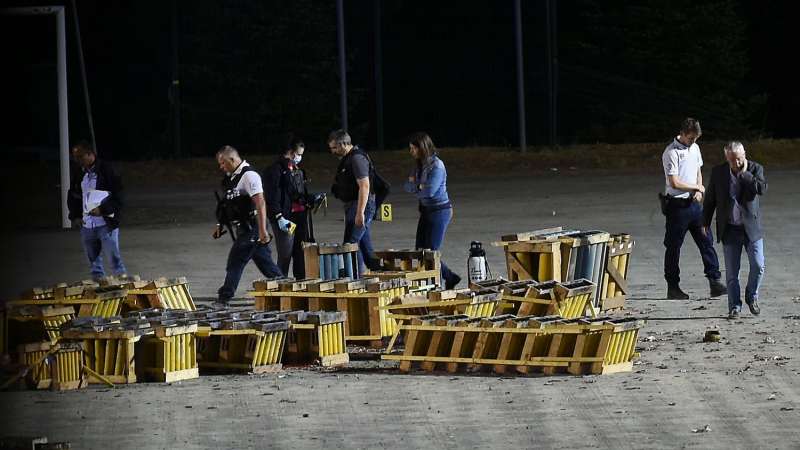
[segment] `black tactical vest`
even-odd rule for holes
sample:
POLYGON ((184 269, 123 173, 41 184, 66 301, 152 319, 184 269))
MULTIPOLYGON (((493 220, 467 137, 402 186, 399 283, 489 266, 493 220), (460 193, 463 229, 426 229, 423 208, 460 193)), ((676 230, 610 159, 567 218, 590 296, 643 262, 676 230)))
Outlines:
POLYGON ((255 216, 256 211, 252 201, 249 195, 236 189, 236 188, 245 173, 255 170, 250 166, 246 166, 234 177, 225 176, 222 181, 222 186, 224 193, 223 201, 225 214, 230 221, 245 224, 255 216))
POLYGON ((370 163, 370 192, 372 192, 372 171, 371 162, 366 152, 361 149, 357 146, 354 146, 349 153, 342 158, 338 166, 334 184, 332 188, 332 192, 336 198, 346 203, 357 200, 359 190, 357 182, 353 172, 352 163, 352 159, 356 154, 360 154, 367 158, 370 163))

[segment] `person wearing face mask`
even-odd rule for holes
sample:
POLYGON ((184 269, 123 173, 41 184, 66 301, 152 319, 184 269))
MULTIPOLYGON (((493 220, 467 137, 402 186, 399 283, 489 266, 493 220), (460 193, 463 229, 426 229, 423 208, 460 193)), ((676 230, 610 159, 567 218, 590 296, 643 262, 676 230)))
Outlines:
MULTIPOLYGON (((425 132, 417 132, 409 138, 409 150, 416 163, 414 170, 404 184, 404 188, 407 192, 416 194, 419 204, 420 217, 416 234, 416 249, 424 249, 439 250, 443 243, 446 230, 452 218, 453 211, 447 191, 446 180, 447 176, 444 164, 437 154, 436 149, 430 137, 425 132)), ((450 270, 445 263, 441 261, 441 276, 446 289, 452 289, 460 283, 461 278, 450 270)))
POLYGON ((309 194, 307 190, 307 179, 304 170, 299 167, 305 150, 304 142, 299 139, 293 139, 285 151, 267 170, 265 174, 265 189, 267 193, 269 218, 275 237, 275 242, 278 255, 278 265, 283 273, 287 274, 291 262, 293 275, 297 279, 305 278, 304 256, 302 242, 307 242, 309 238, 308 216, 309 194))
POLYGON ((745 302, 753 315, 759 315, 758 292, 765 269, 764 249, 759 197, 766 193, 767 187, 763 166, 747 158, 742 142, 732 141, 724 146, 725 162, 713 168, 704 203, 704 222, 706 234, 710 235, 710 226, 715 210, 717 237, 723 244, 725 260, 729 319, 737 319, 742 308, 739 276, 742 248, 746 251, 749 262, 749 271, 748 280, 745 290, 745 302))

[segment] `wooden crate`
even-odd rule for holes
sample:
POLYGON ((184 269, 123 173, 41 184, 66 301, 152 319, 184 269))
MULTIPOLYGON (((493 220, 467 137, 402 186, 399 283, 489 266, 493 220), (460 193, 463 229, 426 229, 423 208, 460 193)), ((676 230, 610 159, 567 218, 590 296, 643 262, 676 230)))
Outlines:
POLYGON ((5 347, 2 352, 7 352, 21 344, 32 343, 44 341, 56 342, 61 336, 61 326, 75 317, 74 307, 68 306, 57 306, 15 305, 6 310, 5 321, 6 338, 4 342, 5 347))
POLYGON ((587 316, 596 316, 593 300, 596 288, 594 283, 586 279, 580 279, 563 283, 556 283, 554 290, 556 305, 556 314, 564 318, 573 318, 587 316))
POLYGON ((410 271, 369 271, 368 276, 380 279, 381 281, 385 281, 395 279, 404 279, 408 281, 412 290, 420 290, 424 291, 436 289, 440 286, 441 274, 441 270, 414 270, 410 271))
POLYGON ((90 297, 84 299, 94 301, 91 303, 85 303, 81 304, 78 314, 79 317, 107 317, 122 316, 123 308, 128 299, 128 290, 115 289, 110 291, 93 292, 90 297))
POLYGON ((431 371, 438 367, 454 373, 460 369, 473 370, 490 370, 503 374, 509 367, 523 374, 537 369, 547 375, 566 372, 573 374, 596 374, 630 370, 634 354, 632 350, 641 321, 624 319, 625 323, 616 322, 612 319, 565 319, 558 317, 517 317, 508 315, 489 318, 473 319, 463 316, 422 317, 399 327, 404 336, 405 348, 403 355, 392 355, 390 346, 382 359, 400 361, 400 371, 408 372, 416 362, 422 370, 431 371))
POLYGON ((599 287, 599 306, 601 310, 614 310, 624 308, 625 300, 629 290, 628 282, 627 278, 630 265, 630 258, 635 242, 629 234, 618 234, 612 236, 607 249, 605 262, 603 268, 603 274, 602 283, 599 287))
MULTIPOLYGON (((137 382, 136 361, 136 345, 141 340, 142 336, 153 333, 152 329, 132 330, 111 330, 97 331, 82 329, 69 329, 64 331, 64 339, 71 342, 76 342, 82 345, 84 357, 84 365, 110 382, 116 384, 128 384, 137 382)), ((91 374, 88 379, 90 383, 105 383, 105 381, 91 374)))
POLYGON ((18 347, 19 361, 30 368, 25 379, 28 385, 35 389, 69 390, 82 388, 86 386, 86 379, 83 372, 83 356, 81 347, 68 344, 47 341, 37 343, 23 344, 18 347))
POLYGON ((279 291, 280 283, 292 280, 291 278, 281 277, 277 277, 275 278, 271 278, 256 280, 253 283, 253 292, 249 293, 255 298, 254 306, 255 310, 266 311, 280 310, 280 302, 278 298, 264 295, 255 295, 260 292, 270 292, 279 291))
POLYGON ((251 322, 250 328, 235 330, 212 330, 206 327, 201 327, 197 332, 199 348, 198 358, 200 368, 227 371, 245 371, 253 374, 275 372, 281 370, 284 352, 288 337, 290 321, 277 319, 251 322))
POLYGON ((504 245, 506 262, 509 280, 513 281, 522 280, 533 280, 541 282, 550 281, 562 281, 560 242, 548 240, 538 240, 536 241, 523 241, 511 242, 504 245))
POLYGON ((502 314, 512 314, 518 316, 544 316, 556 314, 557 306, 556 298, 554 292, 557 282, 551 281, 540 283, 533 280, 520 280, 522 281, 510 282, 502 286, 502 302, 499 312, 502 314))
POLYGON ((373 254, 378 258, 382 270, 371 270, 367 275, 385 280, 396 278, 404 278, 410 281, 413 287, 432 286, 432 290, 441 285, 441 252, 432 250, 390 250, 377 251, 373 254))
MULTIPOLYGON (((610 234, 603 231, 585 231, 558 238, 561 245, 562 275, 564 281, 571 281, 581 279, 586 279, 597 285, 601 283, 610 234)), ((599 288, 592 299, 593 306, 599 306, 599 288)))
POLYGON ((144 381, 151 380, 170 383, 183 380, 199 378, 199 371, 197 361, 197 350, 195 334, 198 328, 196 324, 185 325, 154 328, 154 334, 145 336, 137 343, 135 352, 136 362, 137 379, 144 381))
POLYGON ((441 253, 437 250, 430 250, 426 249, 416 250, 401 250, 389 249, 374 252, 375 257, 378 258, 382 270, 389 271, 418 271, 441 270, 441 253))
POLYGON ((146 289, 155 290, 157 295, 152 299, 151 308, 170 309, 197 310, 188 288, 188 283, 185 277, 180 277, 173 279, 160 278, 147 285, 146 289))
POLYGON ((305 262, 305 273, 307 278, 317 278, 325 280, 344 278, 357 279, 361 277, 357 256, 359 249, 358 244, 349 243, 339 244, 330 244, 308 243, 303 242, 303 247, 305 262))
POLYGON ((327 312, 319 311, 308 313, 301 324, 293 321, 289 338, 290 344, 287 348, 287 357, 294 362, 306 362, 315 361, 324 367, 347 365, 349 361, 345 339, 345 328, 346 312, 327 312))
POLYGON ((495 315, 501 303, 501 294, 493 290, 471 291, 467 289, 453 290, 431 291, 427 295, 411 294, 395 298, 391 303, 377 309, 387 311, 387 316, 395 320, 398 324, 405 323, 423 316, 439 316, 464 315, 471 318, 476 317, 487 317, 495 315))

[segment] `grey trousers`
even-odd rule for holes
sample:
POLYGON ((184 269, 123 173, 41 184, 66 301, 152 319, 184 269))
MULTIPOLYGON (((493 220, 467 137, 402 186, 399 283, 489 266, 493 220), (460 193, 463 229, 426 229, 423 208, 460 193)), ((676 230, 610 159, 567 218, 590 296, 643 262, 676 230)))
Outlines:
POLYGON ((276 220, 270 218, 270 223, 273 235, 274 235, 274 243, 277 253, 277 264, 283 274, 287 276, 292 257, 294 238, 294 236, 280 229, 276 220))

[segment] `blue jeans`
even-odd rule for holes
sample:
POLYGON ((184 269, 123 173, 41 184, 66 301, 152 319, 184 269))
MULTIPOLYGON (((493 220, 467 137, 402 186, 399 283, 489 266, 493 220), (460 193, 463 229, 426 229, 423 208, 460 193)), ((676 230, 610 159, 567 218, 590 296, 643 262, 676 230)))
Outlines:
MULTIPOLYGON (((419 220, 416 235, 416 249, 424 249, 439 250, 442 246, 447 228, 452 218, 453 212, 452 206, 434 211, 426 210, 422 211, 419 220)), ((442 281, 446 284, 454 280, 455 275, 442 260, 441 265, 441 273, 442 281)))
POLYGON ((262 274, 268 278, 284 276, 282 272, 272 259, 271 252, 268 244, 258 244, 258 232, 256 226, 248 227, 238 226, 237 231, 237 238, 230 250, 226 267, 226 276, 223 286, 219 288, 218 293, 219 301, 226 302, 234 296, 244 270, 248 262, 252 259, 262 274))
POLYGON ((127 271, 120 254, 119 243, 119 228, 109 230, 109 226, 105 225, 94 228, 81 227, 81 237, 86 256, 90 264, 90 270, 92 278, 96 280, 105 276, 105 271, 103 265, 103 255, 111 261, 112 269, 114 275, 121 275, 126 273, 127 271))
POLYGON ((355 227, 355 217, 357 206, 357 201, 352 202, 346 207, 345 218, 344 243, 357 243, 359 246, 359 251, 357 255, 359 266, 359 273, 365 273, 365 261, 371 261, 374 255, 374 251, 372 246, 369 227, 376 211, 376 207, 374 199, 369 199, 365 207, 364 217, 365 217, 364 227, 355 227))
POLYGON ((664 272, 667 283, 671 285, 678 285, 680 280, 680 270, 679 265, 680 251, 686 232, 689 231, 700 252, 706 277, 717 281, 721 276, 718 257, 713 244, 713 236, 710 229, 704 235, 703 228, 702 206, 698 203, 693 201, 685 208, 671 203, 667 210, 664 243, 666 248, 664 260, 664 272))
POLYGON ((758 299, 758 292, 765 269, 765 260, 763 248, 763 238, 751 243, 742 226, 728 225, 723 238, 723 247, 725 259, 727 290, 729 311, 735 309, 739 311, 742 307, 739 277, 742 247, 747 253, 749 264, 748 281, 745 290, 745 302, 750 303, 758 299))

